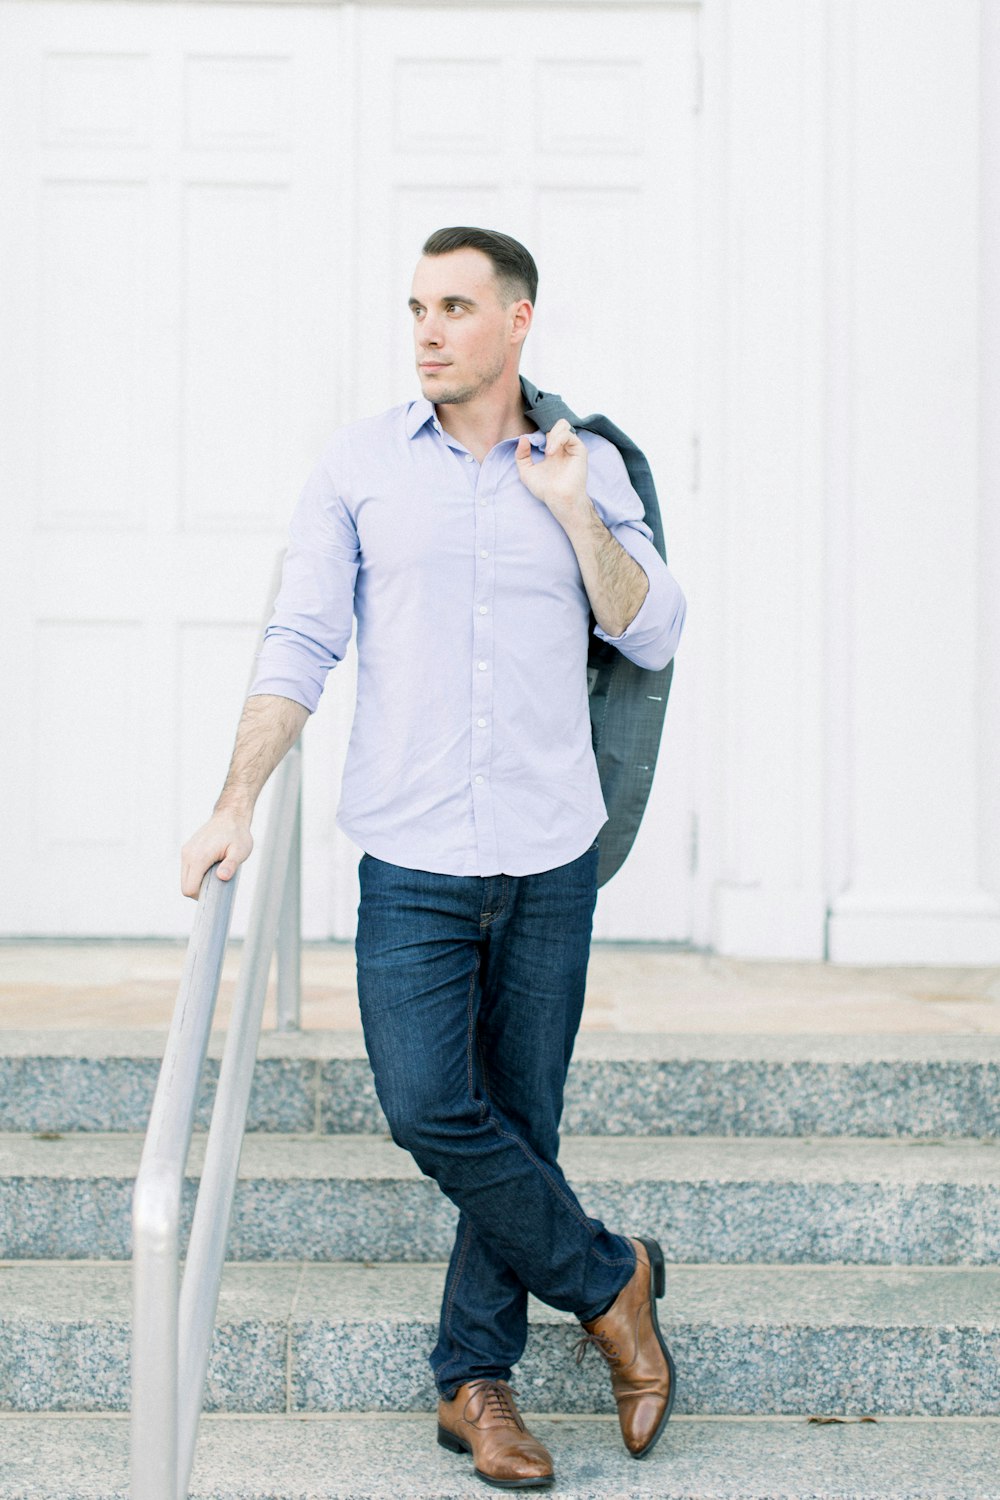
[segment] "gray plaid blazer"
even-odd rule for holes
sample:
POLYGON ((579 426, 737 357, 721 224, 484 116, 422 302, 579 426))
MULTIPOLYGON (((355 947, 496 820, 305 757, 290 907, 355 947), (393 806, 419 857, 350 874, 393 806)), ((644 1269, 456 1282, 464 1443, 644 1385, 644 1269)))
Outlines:
MULTIPOLYGON (((598 886, 603 885, 619 870, 631 848, 649 797, 673 670, 673 660, 658 671, 638 667, 613 646, 593 634, 594 618, 592 614, 587 673, 592 737, 608 819, 599 836, 598 886)), ((558 395, 542 392, 521 376, 525 410, 541 431, 547 431, 562 417, 574 427, 592 431, 612 442, 620 450, 632 485, 643 501, 646 524, 651 528, 654 547, 666 562, 666 555, 659 505, 648 461, 635 443, 601 413, 579 418, 558 395)))

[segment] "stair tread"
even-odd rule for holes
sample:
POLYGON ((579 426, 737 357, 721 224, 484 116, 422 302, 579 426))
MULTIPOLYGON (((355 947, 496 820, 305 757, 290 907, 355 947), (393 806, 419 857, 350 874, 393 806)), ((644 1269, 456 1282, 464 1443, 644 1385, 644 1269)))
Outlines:
MULTIPOLYGON (((885 1184, 954 1183, 990 1188, 1000 1180, 1000 1140, 836 1137, 584 1136, 563 1136, 559 1161, 570 1181, 622 1183, 631 1180, 718 1182, 871 1183, 885 1184)), ((246 1179, 414 1180, 423 1176, 410 1155, 385 1136, 340 1134, 331 1136, 250 1134, 244 1138, 239 1177, 246 1179)), ((135 1177, 144 1138, 137 1134, 79 1134, 44 1140, 27 1134, 0 1134, 0 1177, 47 1177, 60 1178, 135 1177)), ((192 1138, 188 1175, 197 1176, 204 1150, 204 1137, 192 1138)))
MULTIPOLYGON (((574 1044, 574 1061, 677 1060, 807 1062, 819 1064, 861 1064, 883 1061, 981 1064, 1000 1063, 1000 1034, 875 1033, 845 1034, 818 1032, 748 1034, 580 1031, 574 1044)), ((71 1057, 95 1060, 161 1058, 167 1038, 164 1029, 87 1028, 51 1029, 10 1028, 0 1036, 0 1058, 71 1057)), ((359 1029, 312 1029, 295 1032, 262 1031, 257 1057, 323 1060, 366 1057, 363 1035, 359 1029)), ((209 1056, 220 1057, 226 1033, 218 1029, 210 1035, 209 1056)))
MULTIPOLYGON (((674 1417, 654 1451, 639 1465, 625 1454, 614 1417, 535 1417, 525 1408, 531 1428, 554 1454, 559 1500, 1000 1500, 1000 1422, 991 1419, 905 1420, 819 1425, 801 1419, 713 1419, 674 1417)), ((191 1500, 399 1500, 482 1500, 484 1485, 472 1475, 470 1458, 445 1452, 436 1444, 434 1416, 426 1413, 407 1416, 203 1417, 190 1493, 191 1500)), ((128 1423, 125 1417, 12 1417, 0 1418, 0 1440, 6 1456, 0 1472, 0 1500, 128 1500, 128 1423)))
MULTIPOLYGON (((820 1328, 974 1328, 983 1332, 1000 1330, 1000 1268, 813 1265, 702 1265, 668 1265, 666 1297, 659 1304, 661 1324, 666 1327, 820 1328)), ((437 1323, 446 1263, 338 1262, 228 1262, 224 1269, 217 1322, 323 1323, 437 1323)), ((121 1323, 131 1321, 131 1265, 127 1262, 37 1262, 0 1263, 0 1322, 8 1326, 36 1323, 80 1325, 100 1320, 121 1323)), ((532 1324, 565 1324, 570 1317, 531 1297, 528 1312, 532 1324)))

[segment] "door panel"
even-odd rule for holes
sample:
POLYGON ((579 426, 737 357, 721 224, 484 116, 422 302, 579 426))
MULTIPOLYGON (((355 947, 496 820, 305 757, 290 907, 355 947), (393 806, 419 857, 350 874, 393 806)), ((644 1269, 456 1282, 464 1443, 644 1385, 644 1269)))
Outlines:
MULTIPOLYGON (((342 274, 334 252, 345 154, 337 147, 341 13, 302 7, 132 5, 4 5, 0 76, 2 156, 2 318, 7 337, 0 386, 5 422, 0 578, 11 627, 0 637, 0 663, 10 715, 1 753, 5 796, 0 923, 8 933, 127 934, 184 932, 192 911, 178 890, 179 843, 209 812, 225 772, 273 558, 294 499, 326 435, 341 420, 330 288, 342 274)), ((236 929, 241 927, 251 881, 239 893, 236 929)))

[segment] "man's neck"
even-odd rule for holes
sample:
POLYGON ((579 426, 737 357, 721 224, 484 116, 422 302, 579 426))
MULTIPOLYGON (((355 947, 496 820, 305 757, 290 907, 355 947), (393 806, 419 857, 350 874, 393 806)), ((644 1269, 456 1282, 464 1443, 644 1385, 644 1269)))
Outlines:
POLYGON ((493 447, 500 441, 536 431, 536 426, 524 412, 521 388, 518 380, 514 386, 486 393, 472 401, 454 404, 442 403, 434 407, 443 429, 460 442, 481 462, 493 447))

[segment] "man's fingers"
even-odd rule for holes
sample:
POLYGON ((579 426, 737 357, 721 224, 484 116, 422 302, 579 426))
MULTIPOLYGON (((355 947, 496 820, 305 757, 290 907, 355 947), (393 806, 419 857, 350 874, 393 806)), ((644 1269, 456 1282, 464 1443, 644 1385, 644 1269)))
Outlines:
MULTIPOLYGON (((226 849, 190 853, 182 864, 182 894, 197 899, 200 893, 206 871, 217 861, 225 859, 226 849)), ((238 862, 230 858, 225 860, 224 864, 220 864, 218 872, 222 878, 230 878, 238 862), (227 864, 228 868, 226 875, 221 874, 227 864)))
POLYGON ((205 874, 213 865, 218 865, 217 876, 224 881, 230 880, 239 866, 249 855, 253 847, 253 840, 248 825, 224 815, 216 815, 185 844, 181 851, 181 894, 195 899, 199 896, 205 874))
MULTIPOLYGON (((567 419, 559 419, 545 436, 544 458, 566 452, 572 452, 575 445, 583 445, 567 419)), ((535 465, 531 455, 531 448, 528 434, 520 434, 515 451, 515 461, 523 469, 525 465, 535 465)))
MULTIPOLYGON (((214 855, 204 861, 186 865, 183 869, 181 886, 183 895, 198 899, 206 871, 215 863, 219 856, 214 855)), ((220 879, 229 880, 235 871, 238 862, 230 859, 220 863, 216 872, 220 879)))
POLYGON ((546 456, 561 451, 572 451, 579 443, 582 447, 581 441, 570 424, 566 419, 560 419, 547 434, 545 448, 546 456))
POLYGON ((529 477, 536 466, 527 436, 523 434, 515 450, 515 464, 523 482, 530 486, 531 482, 529 477))
POLYGON ((208 855, 203 852, 192 851, 187 855, 182 864, 182 890, 185 895, 198 898, 205 872, 209 867, 221 854, 208 855))

